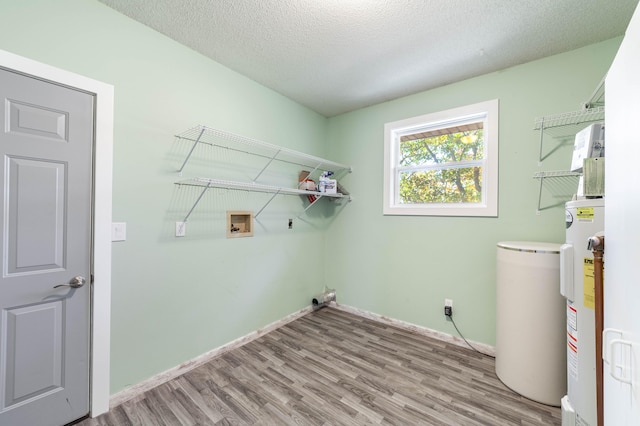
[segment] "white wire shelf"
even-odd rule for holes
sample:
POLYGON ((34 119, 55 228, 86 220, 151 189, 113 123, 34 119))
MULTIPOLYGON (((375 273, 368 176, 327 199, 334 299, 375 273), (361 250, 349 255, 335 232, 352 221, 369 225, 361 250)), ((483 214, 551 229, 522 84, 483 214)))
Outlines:
MULTIPOLYGON (((563 171, 542 171, 534 173, 533 179, 539 179, 539 190, 537 211, 538 215, 542 209, 543 211, 542 202, 543 184, 544 180, 549 178, 554 179, 560 179, 564 181, 567 185, 571 185, 572 182, 576 182, 576 179, 581 177, 582 173, 578 172, 568 171, 561 170, 563 171)), ((563 201, 567 201, 571 198, 569 197, 563 201)))
POLYGON ((255 177, 249 182, 244 182, 200 177, 175 182, 181 186, 193 186, 202 188, 202 190, 182 222, 186 222, 208 189, 217 188, 255 192, 269 193, 273 194, 253 217, 258 217, 277 195, 289 195, 310 196, 310 203, 299 216, 303 214, 321 198, 344 199, 351 201, 351 197, 345 189, 338 184, 338 188, 343 193, 327 193, 305 190, 294 187, 283 187, 257 183, 265 170, 275 162, 285 163, 307 169, 309 177, 317 171, 332 171, 336 180, 341 176, 351 172, 350 166, 254 139, 200 125, 176 135, 177 139, 189 142, 190 148, 178 172, 181 174, 199 144, 207 145, 219 149, 228 150, 264 159, 264 164, 255 177))
POLYGON ((589 123, 600 122, 604 122, 605 116, 605 106, 598 106, 596 107, 588 108, 578 111, 569 112, 541 117, 535 119, 534 130, 540 131, 539 144, 539 164, 541 164, 545 157, 543 154, 543 143, 545 134, 560 140, 573 140, 576 134, 581 130, 589 123))
POLYGON ((579 172, 565 171, 542 171, 540 172, 536 172, 533 177, 538 179, 551 178, 574 177, 579 177, 583 174, 579 172))
POLYGON ((350 199, 350 195, 338 193, 326 193, 299 189, 258 184, 207 178, 193 178, 176 182, 177 185, 193 186, 209 188, 217 188, 249 191, 254 192, 275 193, 285 195, 311 195, 334 198, 345 198, 350 199))
POLYGON ((267 159, 268 163, 265 168, 273 161, 284 162, 315 170, 327 170, 336 173, 343 171, 351 172, 351 166, 342 164, 315 156, 240 135, 200 125, 176 135, 176 138, 193 142, 192 146, 183 163, 178 171, 181 172, 189 161, 194 149, 198 144, 202 144, 235 151, 267 159))
MULTIPOLYGON (((580 110, 539 117, 534 120, 534 130, 539 131, 539 155, 538 166, 542 165, 543 160, 556 151, 563 145, 573 142, 577 133, 585 128, 588 124, 600 122, 605 123, 605 109, 604 102, 606 74, 587 101, 583 102, 580 110), (544 154, 543 149, 545 135, 556 139, 556 144, 544 154)), ((543 171, 535 173, 533 177, 539 180, 538 213, 542 210, 541 204, 542 200, 543 186, 545 179, 550 179, 546 187, 555 191, 554 196, 563 202, 569 191, 575 191, 577 187, 573 188, 582 174, 577 172, 563 171, 543 171)), ((558 204, 550 206, 554 207, 558 204)))
POLYGON ((326 197, 336 199, 346 199, 351 202, 351 197, 349 194, 335 193, 328 193, 291 188, 266 185, 225 180, 206 178, 193 178, 176 182, 176 185, 183 186, 192 186, 204 188, 183 220, 186 223, 189 217, 200 201, 207 190, 211 188, 218 188, 232 190, 241 190, 253 192, 271 193, 273 195, 254 216, 257 218, 260 214, 271 202, 277 195, 294 195, 307 196, 312 195, 316 197, 316 200, 310 203, 299 216, 305 213, 309 208, 317 203, 321 197, 326 197))
POLYGON ((605 106, 599 106, 597 107, 563 113, 536 118, 535 123, 534 130, 545 130, 557 127, 574 126, 592 122, 604 120, 605 114, 605 106))

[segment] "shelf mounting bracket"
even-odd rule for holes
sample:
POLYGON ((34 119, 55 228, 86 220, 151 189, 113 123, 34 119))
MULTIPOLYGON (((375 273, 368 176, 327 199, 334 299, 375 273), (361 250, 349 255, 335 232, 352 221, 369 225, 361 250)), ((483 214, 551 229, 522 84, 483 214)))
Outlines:
MULTIPOLYGON (((307 176, 311 176, 321 165, 322 164, 318 164, 309 172, 307 176)), ((300 181, 298 185, 298 189, 300 189, 301 186, 304 181, 300 181)))
POLYGON ((543 182, 544 178, 541 177, 539 180, 539 192, 537 209, 536 214, 539 215, 540 215, 541 209, 542 191, 543 187, 543 182))
POLYGON ((211 187, 211 183, 208 183, 203 189, 191 208, 183 220, 185 223, 189 220, 188 219, 204 195, 207 190, 211 187))
POLYGON ((257 218, 261 213, 271 202, 280 192, 280 190, 279 188, 263 206, 254 216, 254 218, 257 218))
POLYGON ((178 173, 182 173, 183 170, 191 156, 195 148, 198 144, 205 130, 205 128, 203 127, 195 141, 181 166, 178 171, 178 173))
POLYGON ((539 151, 539 155, 538 166, 542 166, 543 153, 542 155, 543 149, 544 129, 544 118, 542 118, 540 124, 540 132, 539 151))
POLYGON ((271 157, 267 163, 253 180, 252 182, 255 183, 262 174, 271 164, 274 161, 281 151, 281 149, 278 149, 275 154, 271 157))
POLYGON ((323 195, 317 195, 317 196, 316 200, 308 205, 297 217, 297 218, 301 218, 305 213, 323 197, 323 195))

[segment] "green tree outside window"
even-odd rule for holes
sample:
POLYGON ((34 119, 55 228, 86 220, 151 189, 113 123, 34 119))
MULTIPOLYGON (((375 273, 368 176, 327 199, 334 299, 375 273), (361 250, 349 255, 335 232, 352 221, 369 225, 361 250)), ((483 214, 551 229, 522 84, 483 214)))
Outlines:
POLYGON ((483 128, 473 130, 453 132, 414 139, 412 135, 403 137, 399 145, 400 152, 399 167, 399 204, 450 203, 480 203, 482 199, 482 167, 476 164, 485 157, 484 149, 483 128))

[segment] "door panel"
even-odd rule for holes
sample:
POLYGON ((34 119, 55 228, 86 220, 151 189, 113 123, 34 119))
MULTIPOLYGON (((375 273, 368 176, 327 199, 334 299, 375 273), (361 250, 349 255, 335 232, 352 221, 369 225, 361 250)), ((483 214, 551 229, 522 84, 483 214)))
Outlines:
POLYGON ((63 344, 62 321, 64 300, 57 300, 52 302, 44 303, 26 307, 10 308, 4 311, 5 318, 1 338, 7 342, 7 346, 14 349, 8 353, 6 365, 7 375, 4 407, 11 408, 14 404, 24 403, 31 399, 40 398, 43 394, 62 388, 62 352, 63 344), (39 351, 33 351, 33 347, 38 347, 39 351))
POLYGON ((66 164, 36 159, 27 159, 6 157, 5 168, 7 194, 6 204, 6 226, 10 231, 5 235, 8 261, 5 272, 5 277, 12 274, 39 271, 44 272, 54 269, 61 270, 64 266, 64 202, 66 175, 66 164))
POLYGON ((89 410, 89 364, 90 284, 77 288, 53 286, 68 283, 74 276, 84 276, 89 284, 91 273, 91 209, 94 101, 93 95, 0 68, 0 143, 0 188, 3 192, 3 207, 0 211, 0 251, 2 255, 2 273, 0 277, 0 425, 63 425, 86 415, 89 410))
POLYGON ((7 123, 8 131, 14 133, 21 133, 50 138, 54 140, 58 140, 67 141, 68 136, 67 131, 68 114, 62 111, 58 111, 39 106, 30 105, 7 99, 6 101, 9 114, 9 119, 7 123))

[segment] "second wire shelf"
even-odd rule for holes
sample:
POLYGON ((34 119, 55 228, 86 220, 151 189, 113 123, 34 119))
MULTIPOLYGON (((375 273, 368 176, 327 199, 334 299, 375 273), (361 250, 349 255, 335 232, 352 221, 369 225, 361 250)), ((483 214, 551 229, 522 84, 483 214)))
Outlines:
POLYGON ((571 179, 575 181, 575 179, 581 177, 582 173, 578 172, 566 171, 542 171, 534 173, 533 177, 539 180, 539 189, 538 202, 537 213, 544 209, 541 207, 542 199, 542 193, 543 183, 546 178, 558 178, 571 179))
POLYGON ((176 185, 183 186, 192 186, 204 188, 183 220, 185 223, 207 190, 211 188, 216 188, 238 190, 243 190, 253 192, 273 193, 273 195, 265 204, 253 217, 258 217, 267 205, 278 195, 300 195, 304 196, 313 195, 318 199, 308 205, 301 214, 305 212, 321 198, 324 197, 339 199, 346 199, 351 202, 351 196, 346 194, 338 193, 328 193, 298 189, 285 187, 281 187, 252 183, 247 183, 234 181, 206 178, 193 178, 176 182, 176 185))

